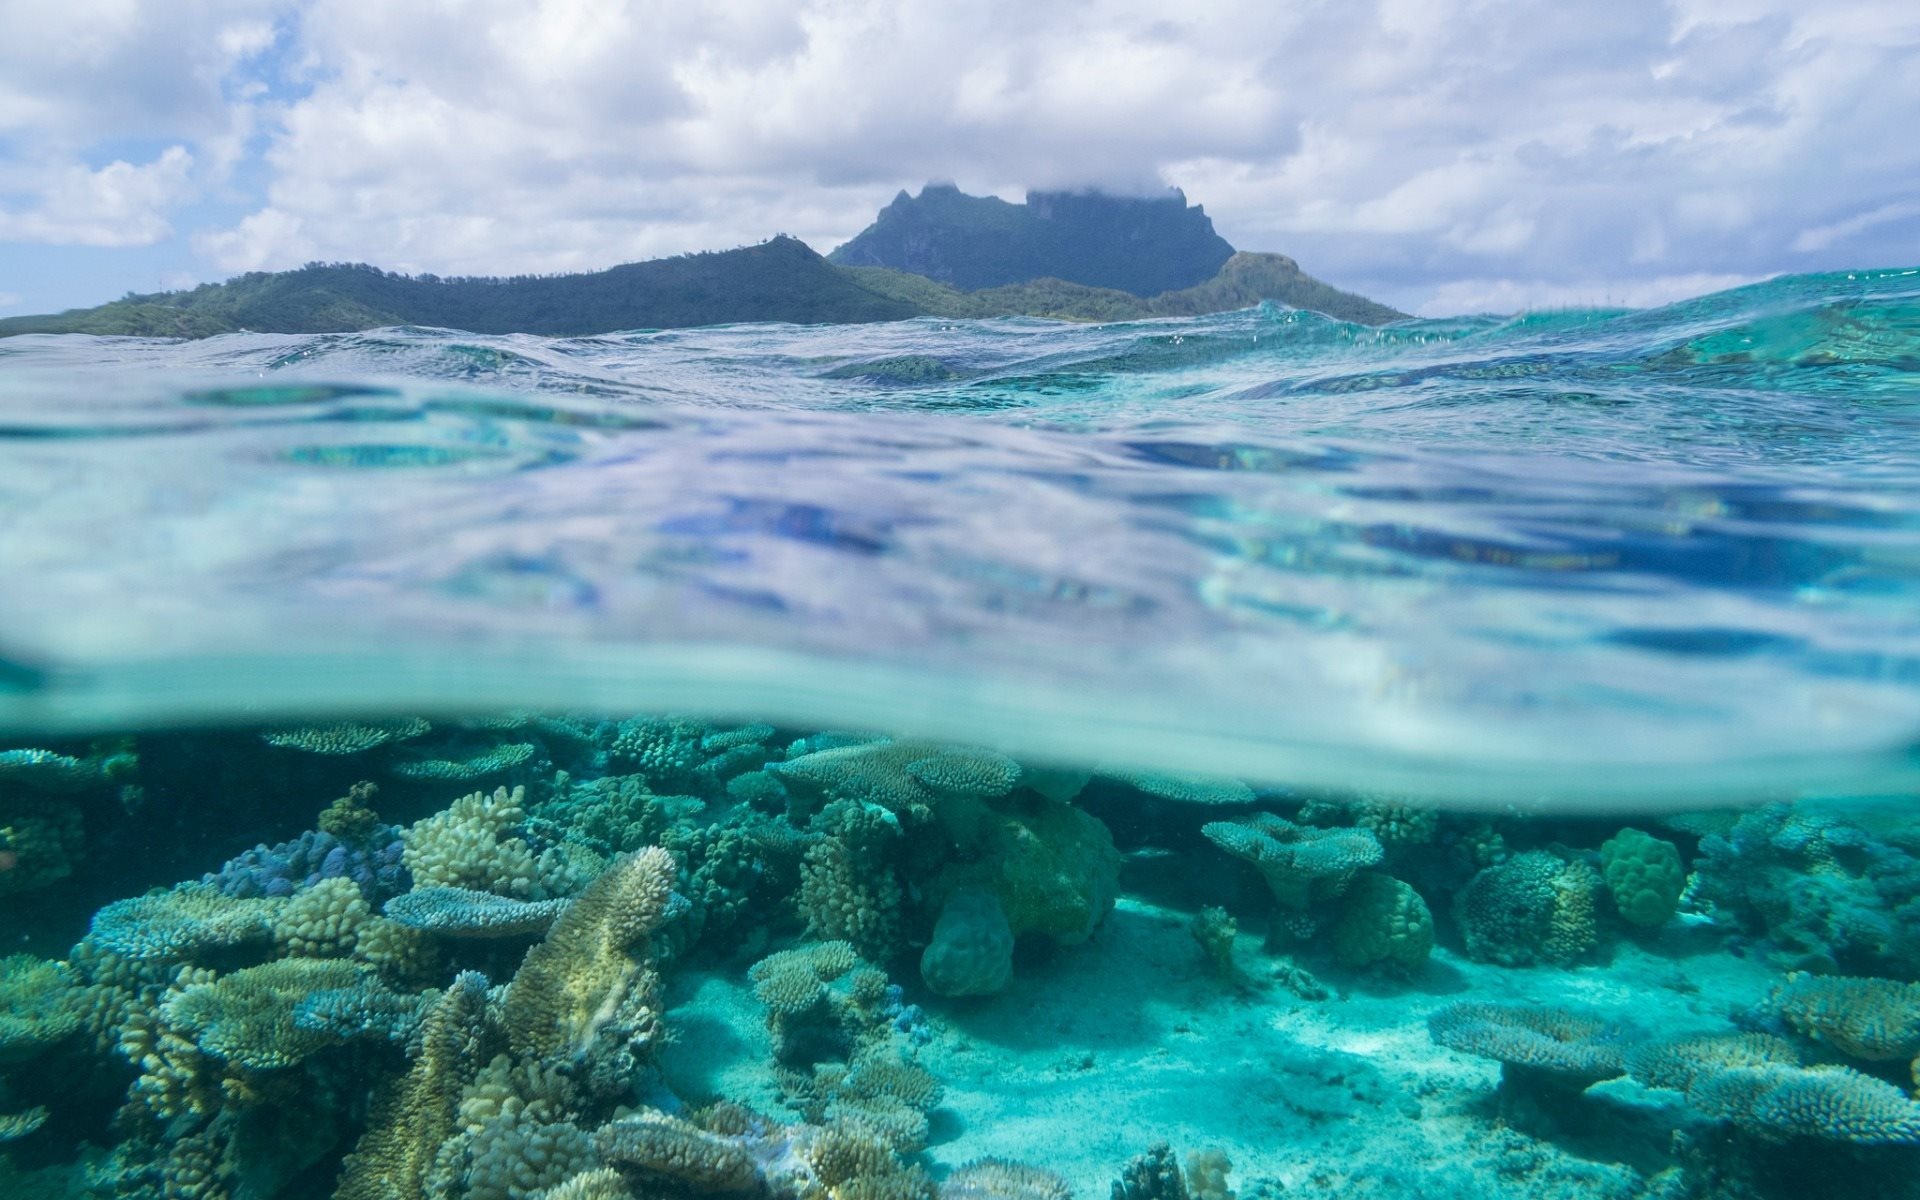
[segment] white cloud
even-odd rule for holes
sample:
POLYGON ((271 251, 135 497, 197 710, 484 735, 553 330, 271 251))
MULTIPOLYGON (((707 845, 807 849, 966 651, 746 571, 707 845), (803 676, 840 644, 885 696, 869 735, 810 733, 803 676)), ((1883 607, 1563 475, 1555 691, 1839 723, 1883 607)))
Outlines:
POLYGON ((0 240, 110 247, 144 246, 155 243, 173 233, 165 212, 191 193, 192 156, 183 146, 171 146, 152 162, 140 165, 117 160, 94 171, 76 165, 49 172, 41 180, 41 194, 28 206, 18 210, 0 209, 0 240))
POLYGON ((1920 75, 1920 11, 1899 0, 1627 0, 1559 8, 1551 21, 1524 0, 1388 0, 1356 5, 1282 5, 1236 0, 1171 10, 1153 0, 1039 6, 1019 0, 715 0, 447 0, 404 6, 373 0, 75 0, 60 6, 0 6, 0 134, 20 144, 0 210, 38 213, 40 236, 100 237, 103 227, 6 198, 51 196, 76 167, 102 162, 114 138, 160 138, 193 156, 186 184, 122 219, 127 238, 179 223, 168 210, 245 177, 264 179, 237 219, 192 233, 197 252, 219 270, 290 266, 315 257, 442 273, 579 269, 792 232, 825 249, 858 231, 898 188, 938 178, 1009 196, 1029 186, 1185 187, 1237 245, 1290 252, 1317 274, 1419 310, 1671 296, 1699 281, 1909 258, 1914 179, 1920 178, 1920 91, 1898 83, 1920 75), (263 55, 288 64, 291 81, 271 79, 263 55))

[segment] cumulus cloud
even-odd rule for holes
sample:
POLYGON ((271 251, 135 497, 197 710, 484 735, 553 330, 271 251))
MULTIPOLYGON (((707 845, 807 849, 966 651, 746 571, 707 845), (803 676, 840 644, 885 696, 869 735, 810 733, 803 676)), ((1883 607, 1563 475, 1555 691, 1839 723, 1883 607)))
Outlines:
POLYGON ((139 165, 117 160, 93 171, 82 166, 67 166, 47 172, 37 180, 40 194, 27 206, 18 210, 0 209, 0 240, 110 247, 149 246, 174 232, 164 214, 193 192, 189 180, 194 158, 183 146, 171 146, 151 162, 139 165))
POLYGON ((191 155, 192 170, 151 212, 223 186, 230 175, 263 180, 240 212, 190 244, 223 271, 359 258, 434 273, 559 271, 795 233, 824 250, 857 232, 897 189, 948 178, 975 192, 1079 186, 1136 191, 1174 183, 1207 204, 1224 234, 1243 248, 1284 250, 1332 280, 1417 310, 1665 300, 1690 289, 1795 270, 1887 264, 1909 257, 1920 217, 1920 11, 1896 0, 1606 0, 1557 7, 1551 20, 1523 0, 1376 0, 1351 5, 1277 5, 1236 0, 1173 11, 1145 0, 1036 5, 1013 0, 79 0, 0 15, 0 133, 39 138, 37 184, 0 188, 0 210, 35 213, 48 237, 60 229, 47 205, 6 205, 11 194, 50 197, 77 165, 93 175, 125 165, 82 156, 113 137, 161 138, 191 155))

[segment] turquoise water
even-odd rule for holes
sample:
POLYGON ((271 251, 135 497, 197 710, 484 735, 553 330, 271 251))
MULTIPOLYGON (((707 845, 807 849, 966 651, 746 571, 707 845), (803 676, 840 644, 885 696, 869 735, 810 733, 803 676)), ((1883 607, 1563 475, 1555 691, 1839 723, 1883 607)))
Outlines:
POLYGON ((1657 310, 1351 325, 1280 309, 1097 327, 1024 320, 706 329, 553 340, 416 329, 177 342, 56 336, 0 340, 0 931, 22 955, 0 961, 0 1195, 590 1199, 688 1195, 973 1200, 1324 1196, 1909 1196, 1920 1138, 1920 825, 1920 269, 1782 279, 1657 310))

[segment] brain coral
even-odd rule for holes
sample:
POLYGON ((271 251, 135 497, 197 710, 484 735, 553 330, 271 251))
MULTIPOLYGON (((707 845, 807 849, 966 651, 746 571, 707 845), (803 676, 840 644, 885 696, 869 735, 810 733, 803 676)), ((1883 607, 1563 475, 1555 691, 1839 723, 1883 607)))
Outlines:
POLYGON ((1350 968, 1379 966, 1401 971, 1412 971, 1426 961, 1435 940, 1432 915, 1418 892, 1404 882, 1376 871, 1361 873, 1347 889, 1340 916, 1330 932, 1336 961, 1350 968))
POLYGON ((1625 828, 1601 846, 1601 871, 1621 916, 1630 923, 1642 927, 1656 927, 1672 917, 1685 885, 1685 876, 1677 846, 1633 828, 1625 828))
POLYGON ((1595 1016, 1547 1007, 1526 1007, 1462 1001, 1436 1010, 1429 1018, 1429 1035, 1436 1044, 1516 1067, 1583 1084, 1624 1074, 1627 1040, 1623 1030, 1595 1016))
POLYGON ((1587 954, 1597 942, 1594 897, 1601 882, 1597 873, 1583 863, 1569 862, 1543 850, 1524 853, 1479 872, 1455 898, 1454 913, 1470 958, 1519 967, 1537 962, 1568 964, 1587 954))

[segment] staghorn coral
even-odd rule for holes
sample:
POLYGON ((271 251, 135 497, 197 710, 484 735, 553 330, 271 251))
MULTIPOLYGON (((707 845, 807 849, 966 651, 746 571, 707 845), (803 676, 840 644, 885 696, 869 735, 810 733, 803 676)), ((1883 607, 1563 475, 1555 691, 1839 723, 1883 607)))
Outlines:
POLYGON ((761 1175, 753 1155, 740 1141, 710 1133, 688 1122, 656 1112, 645 1112, 611 1121, 594 1132, 593 1145, 602 1158, 664 1181, 696 1194, 742 1194, 760 1191, 761 1175))
POLYGON ((792 1140, 804 1167, 792 1177, 776 1180, 776 1192, 790 1192, 803 1200, 935 1200, 936 1193, 931 1180, 920 1166, 901 1161, 882 1140, 863 1130, 841 1126, 817 1130, 805 1126, 793 1133, 792 1140))
POLYGON ((301 957, 341 957, 352 953, 361 931, 373 914, 357 885, 350 879, 337 877, 325 880, 292 898, 274 914, 271 924, 275 941, 286 954, 301 957))
POLYGON ((1379 872, 1362 872, 1349 887, 1344 898, 1341 914, 1330 931, 1335 960, 1348 968, 1375 967, 1405 973, 1416 969, 1426 961, 1434 942, 1434 925, 1426 903, 1410 885, 1379 872))
POLYGON ((938 1080, 923 1068, 884 1046, 858 1053, 848 1069, 834 1064, 816 1064, 812 1085, 800 1096, 807 1119, 865 1131, 900 1153, 916 1153, 926 1148, 929 1131, 928 1113, 939 1104, 944 1091, 938 1080))
POLYGON ((326 756, 344 756, 362 753, 392 743, 405 741, 422 736, 431 729, 430 723, 422 719, 403 717, 382 721, 345 721, 311 726, 293 727, 269 731, 261 735, 262 740, 270 746, 326 756))
POLYGON ((1072 1190, 1064 1179, 1052 1171, 1004 1159, 990 1157, 970 1161, 954 1169, 940 1187, 940 1200, 1073 1200, 1072 1190))
POLYGON ((998 899, 984 890, 969 887, 957 889, 948 896, 920 961, 920 974, 929 987, 944 996, 986 995, 1003 989, 1012 975, 1014 936, 998 899))
POLYGON ((1601 846, 1601 872, 1620 915, 1629 923, 1646 929, 1661 925, 1675 913, 1686 882, 1677 846, 1633 828, 1624 828, 1601 846))
POLYGON ((1258 813, 1237 821, 1210 822, 1202 827, 1202 834, 1229 854, 1253 864, 1267 882, 1278 905, 1289 910, 1304 910, 1310 903, 1340 895, 1357 872, 1380 863, 1383 849, 1371 833, 1352 828, 1322 829, 1299 825, 1271 813, 1258 813))
POLYGON ((1909 1060, 1920 1054, 1920 985, 1873 978, 1795 974, 1776 990, 1768 1004, 1792 1029, 1854 1058, 1872 1062, 1909 1060))
POLYGON ((1920 1104, 1909 1099, 1899 1088, 1846 1067, 1770 1064, 1732 1067, 1698 1077, 1686 1094, 1694 1107, 1711 1118, 1726 1120, 1744 1131, 1769 1140, 1803 1137, 1865 1145, 1920 1144, 1920 1104))
POLYGON ((284 901, 272 899, 236 899, 207 884, 183 884, 169 890, 111 903, 94 914, 88 935, 100 949, 131 959, 190 960, 201 953, 270 940, 273 920, 284 901))
POLYGON ((17 1062, 36 1056, 80 1029, 83 1017, 83 999, 75 972, 65 963, 42 960, 30 955, 13 955, 0 959, 0 1064, 17 1062))
POLYGON ((583 1058, 603 1035, 629 1044, 650 1039, 658 1003, 652 995, 654 980, 646 961, 649 939, 668 915, 676 864, 670 853, 656 846, 616 864, 580 895, 529 954, 507 988, 503 1014, 514 1052, 529 1057, 583 1058))
POLYGON ((453 887, 492 892, 523 899, 544 899, 547 895, 542 866, 525 840, 511 832, 525 820, 525 788, 516 787, 510 794, 504 787, 489 793, 475 791, 456 800, 448 809, 423 819, 402 831, 403 861, 417 887, 453 887))
POLYGON ((1504 1066, 1582 1086, 1625 1073, 1626 1032, 1596 1016, 1547 1007, 1525 1007, 1463 1001, 1438 1009, 1429 1017, 1429 1034, 1434 1042, 1454 1050, 1501 1062, 1504 1066))
POLYGON ((1469 957, 1512 967, 1540 962, 1568 964, 1591 952, 1598 940, 1594 899, 1601 882, 1597 872, 1582 862, 1568 862, 1545 850, 1522 853, 1478 873, 1455 898, 1454 911, 1469 957))
POLYGON ((792 1015, 804 1012, 827 999, 827 982, 838 979, 860 965, 861 961, 854 947, 844 940, 812 943, 772 954, 756 962, 749 970, 756 998, 775 1013, 792 1015))
POLYGON ((419 1050, 406 1076, 382 1087, 375 1097, 366 1130, 345 1162, 334 1200, 428 1200, 430 1174, 443 1144, 458 1128, 458 1105, 463 1088, 476 1075, 487 1052, 487 980, 470 971, 459 976, 428 1012, 419 1039, 419 1050))

